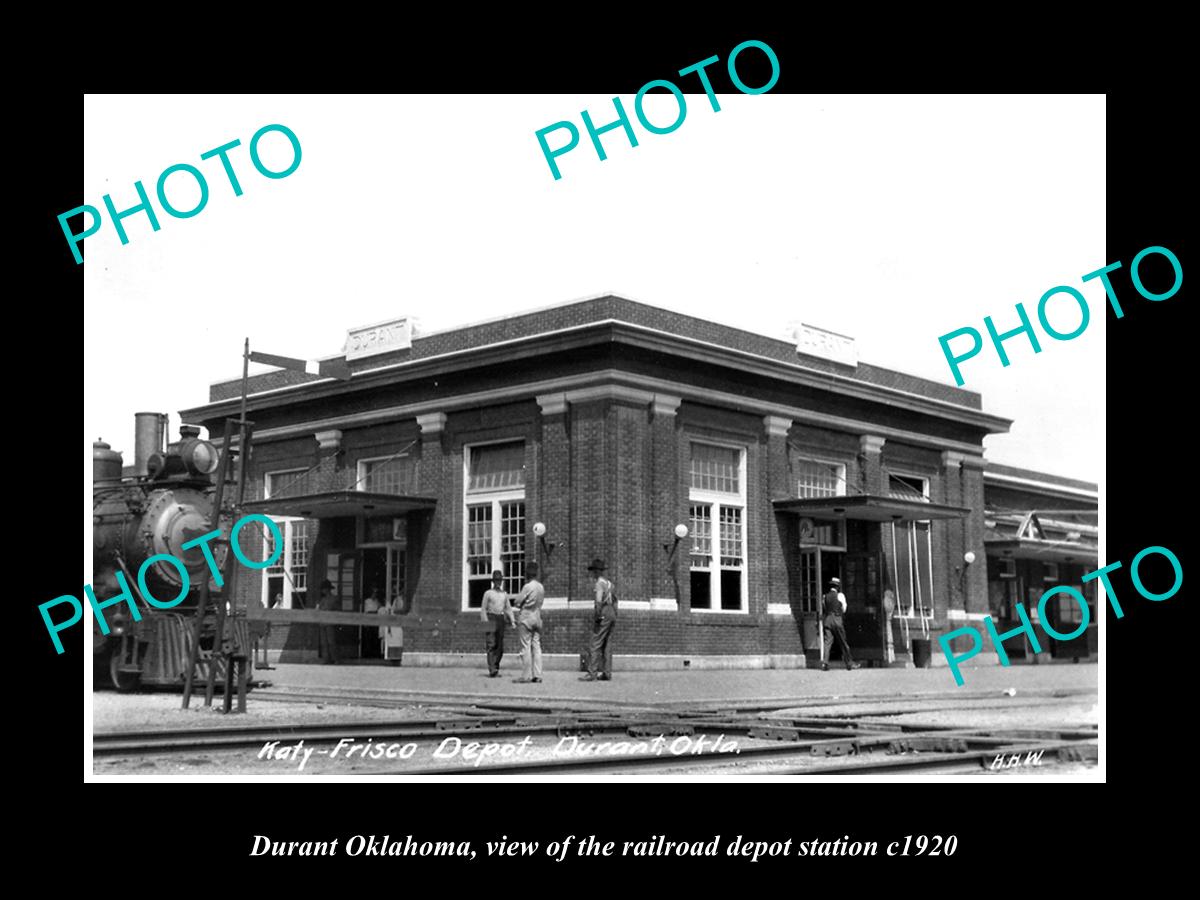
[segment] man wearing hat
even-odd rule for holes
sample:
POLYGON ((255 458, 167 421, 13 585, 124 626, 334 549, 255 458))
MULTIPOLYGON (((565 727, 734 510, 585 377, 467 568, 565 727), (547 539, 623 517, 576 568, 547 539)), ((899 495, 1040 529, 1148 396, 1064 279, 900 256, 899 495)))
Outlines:
MULTIPOLYGON (((319 629, 319 655, 323 660, 325 664, 337 664, 339 660, 335 626, 331 624, 320 624, 319 629)), ((336 598, 333 593, 333 583, 327 579, 320 583, 318 608, 322 610, 336 610, 336 598)))
POLYGON ((824 648, 821 667, 823 671, 829 670, 828 659, 835 636, 838 641, 846 668, 849 670, 857 667, 852 658, 843 623, 843 615, 847 608, 847 599, 841 591, 841 582, 839 577, 830 578, 830 587, 823 599, 824 648))
POLYGON ((617 606, 612 584, 601 574, 606 570, 605 561, 597 557, 587 568, 594 582, 595 602, 593 632, 588 661, 588 674, 579 680, 588 681, 611 681, 612 659, 612 647, 610 638, 615 624, 617 606))
POLYGON ((544 587, 538 579, 539 571, 537 563, 530 562, 526 567, 527 582, 513 601, 513 607, 516 611, 516 622, 520 640, 522 664, 522 676, 513 680, 519 683, 542 683, 542 665, 540 641, 542 629, 542 623, 540 614, 545 594, 544 587))
POLYGON ((517 625, 512 610, 509 605, 507 593, 502 588, 504 575, 502 570, 496 569, 492 576, 492 587, 483 595, 481 607, 481 617, 486 624, 485 643, 489 677, 497 677, 504 650, 503 644, 507 624, 517 625))

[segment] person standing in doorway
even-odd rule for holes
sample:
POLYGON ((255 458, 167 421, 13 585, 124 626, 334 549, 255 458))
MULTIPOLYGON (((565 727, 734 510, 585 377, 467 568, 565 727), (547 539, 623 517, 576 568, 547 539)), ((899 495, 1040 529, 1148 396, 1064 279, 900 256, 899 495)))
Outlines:
POLYGON ((483 596, 481 607, 481 617, 486 624, 485 645, 489 677, 497 677, 503 655, 506 627, 509 623, 516 625, 514 615, 508 601, 508 595, 503 589, 503 570, 496 569, 492 576, 492 586, 483 596))
POLYGON ((544 588, 538 579, 539 572, 537 563, 530 563, 527 567, 527 582, 513 602, 513 606, 521 645, 522 676, 514 681, 518 683, 542 683, 541 637, 542 625, 540 612, 544 599, 544 588))
POLYGON ((829 668, 828 659, 835 637, 839 644, 846 669, 850 670, 859 667, 853 660, 844 627, 843 616, 847 608, 847 599, 841 591, 841 583, 839 577, 830 578, 830 586, 823 599, 824 648, 821 669, 826 672, 829 668))
MULTIPOLYGON (((319 654, 325 664, 337 664, 339 660, 337 645, 336 627, 331 624, 319 624, 319 654)), ((318 606, 320 610, 331 611, 336 609, 336 599, 334 595, 332 582, 327 579, 320 584, 318 606)))
POLYGON ((607 570, 603 559, 596 558, 587 569, 594 581, 594 616, 593 631, 588 662, 588 673, 579 680, 586 681, 611 681, 612 663, 612 648, 611 637, 615 624, 617 605, 612 583, 602 575, 607 570))
MULTIPOLYGON (((382 657, 382 653, 377 651, 379 644, 377 629, 359 626, 360 655, 363 659, 375 658, 377 654, 382 657)), ((363 603, 363 613, 378 614, 384 604, 383 593, 381 587, 375 586, 370 590, 363 603)))

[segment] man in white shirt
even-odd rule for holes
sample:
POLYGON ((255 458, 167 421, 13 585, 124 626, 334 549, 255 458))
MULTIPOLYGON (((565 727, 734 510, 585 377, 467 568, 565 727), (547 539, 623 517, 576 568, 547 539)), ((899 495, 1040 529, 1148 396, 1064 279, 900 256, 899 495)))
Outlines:
POLYGON ((542 665, 540 641, 542 629, 540 610, 543 604, 545 593, 543 585, 538 580, 538 567, 536 563, 529 563, 526 568, 528 581, 513 601, 513 607, 516 611, 516 621, 520 638, 522 665, 522 677, 513 680, 519 683, 542 683, 542 665))
POLYGON ((515 626, 515 619, 508 601, 508 596, 503 589, 504 572, 498 569, 492 574, 492 586, 483 596, 481 606, 481 618, 486 623, 485 646, 489 677, 498 677, 502 654, 507 623, 515 626))
POLYGON ((821 668, 825 671, 829 670, 828 659, 835 637, 839 644, 846 669, 850 670, 859 666, 853 661, 844 628, 843 616, 847 609, 847 599, 841 591, 840 578, 835 577, 830 579, 830 586, 823 599, 823 608, 824 644, 821 668))

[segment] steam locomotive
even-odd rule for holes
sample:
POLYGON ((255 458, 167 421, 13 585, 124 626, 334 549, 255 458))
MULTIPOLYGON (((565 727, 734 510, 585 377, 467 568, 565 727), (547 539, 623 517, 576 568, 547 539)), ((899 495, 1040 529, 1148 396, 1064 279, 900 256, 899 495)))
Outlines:
MULTIPOLYGON (((135 622, 126 604, 115 604, 104 610, 110 633, 102 635, 97 618, 93 616, 95 687, 109 680, 118 691, 128 691, 140 686, 181 687, 186 677, 196 609, 203 581, 210 578, 210 569, 199 546, 183 551, 182 545, 208 532, 215 490, 213 478, 220 457, 212 443, 199 438, 199 428, 181 425, 179 440, 164 446, 167 416, 159 413, 135 414, 135 462, 131 473, 125 474, 121 454, 102 441, 93 443, 93 590, 98 601, 114 597, 123 590, 116 576, 120 571, 143 618, 135 622), (152 607, 142 598, 136 577, 143 563, 155 554, 170 554, 183 562, 191 583, 185 598, 167 611, 152 607)), ((165 602, 178 596, 182 585, 177 568, 158 560, 147 568, 144 585, 152 597, 165 602)), ((201 628, 198 676, 206 676, 205 666, 215 663, 210 654, 215 634, 215 616, 208 615, 201 628)), ((210 545, 218 566, 223 565, 224 546, 210 545)), ((224 601, 214 585, 209 593, 214 605, 224 601)), ((217 654, 218 676, 223 678, 223 659, 217 654)))

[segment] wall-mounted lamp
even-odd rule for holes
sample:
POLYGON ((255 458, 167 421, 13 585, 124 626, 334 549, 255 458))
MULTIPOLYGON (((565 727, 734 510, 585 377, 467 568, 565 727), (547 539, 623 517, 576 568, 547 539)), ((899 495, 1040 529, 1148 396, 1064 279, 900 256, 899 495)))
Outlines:
POLYGON ((664 543, 663 548, 668 557, 668 561, 673 560, 679 544, 689 533, 688 527, 682 524, 678 524, 674 530, 674 539, 673 543, 664 543))
POLYGON ((976 559, 976 554, 972 551, 968 550, 963 555, 964 566, 956 566, 955 569, 960 575, 960 588, 964 593, 965 600, 965 579, 967 567, 974 563, 976 559))
POLYGON ((541 522, 536 522, 533 527, 533 533, 538 539, 542 548, 545 553, 547 558, 551 556, 554 549, 562 544, 562 542, 547 542, 545 538, 547 530, 546 525, 541 522))

